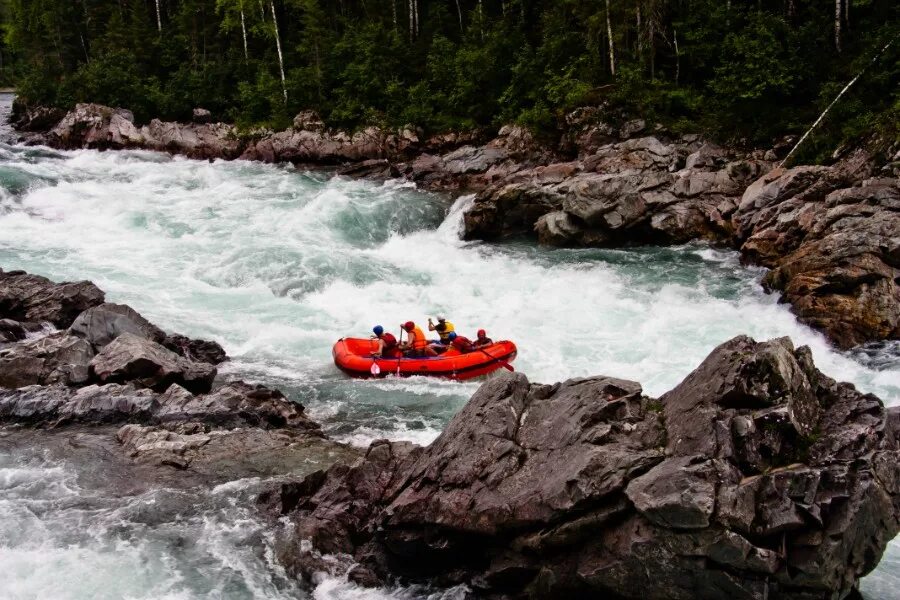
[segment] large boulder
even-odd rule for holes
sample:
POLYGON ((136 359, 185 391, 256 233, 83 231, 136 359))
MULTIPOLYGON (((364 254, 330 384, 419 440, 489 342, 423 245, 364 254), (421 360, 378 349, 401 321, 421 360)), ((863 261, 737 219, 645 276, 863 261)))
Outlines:
POLYGON ((199 339, 192 339, 180 334, 168 334, 147 320, 130 306, 110 303, 105 303, 89 309, 80 314, 69 328, 69 333, 87 340, 97 351, 124 333, 130 333, 162 345, 171 351, 192 361, 218 364, 228 359, 225 351, 217 342, 199 339))
POLYGON ((60 328, 68 327, 81 312, 104 302, 104 293, 92 283, 88 281, 55 283, 46 278, 21 271, 12 271, 4 272, 0 269, 0 318, 7 318, 19 321, 38 322, 47 321, 60 328))
POLYGON ((191 361, 148 339, 126 332, 117 337, 100 351, 90 364, 92 374, 101 382, 117 383, 132 382, 140 387, 145 387, 164 392, 171 384, 176 383, 192 392, 201 393, 209 391, 216 374, 215 367, 207 363, 191 361))
POLYGON ((746 259, 770 267, 763 284, 769 288, 780 291, 802 321, 823 331, 841 348, 848 348, 868 341, 900 338, 900 179, 864 179, 855 183, 852 175, 838 165, 833 167, 798 167, 786 170, 779 169, 760 179, 747 188, 733 217, 741 251, 746 259))
POLYGON ((94 356, 94 351, 90 344, 79 338, 63 332, 57 332, 40 338, 21 342, 0 351, 0 387, 15 388, 39 384, 62 383, 72 385, 83 385, 89 380, 89 366, 94 356))
POLYGON ((637 383, 605 377, 577 379, 554 385, 530 384, 522 374, 505 374, 484 384, 434 443, 423 449, 405 443, 375 442, 356 464, 337 466, 274 492, 293 524, 278 545, 278 555, 290 573, 305 577, 324 566, 316 552, 351 554, 360 581, 374 582, 396 576, 448 585, 463 584, 484 595, 535 598, 604 596, 635 599, 708 598, 765 599, 843 598, 877 563, 889 540, 900 531, 900 411, 887 411, 878 399, 832 380, 815 369, 808 348, 795 349, 787 338, 761 343, 740 336, 716 348, 697 370, 659 400, 643 396, 637 383))
POLYGON ((130 333, 161 344, 166 338, 166 333, 148 321, 132 308, 126 305, 105 303, 86 310, 80 314, 69 328, 69 333, 84 339, 98 349, 107 345, 123 333, 130 333))
POLYGON ((66 149, 88 148, 109 149, 141 146, 145 140, 140 130, 135 126, 133 113, 125 109, 115 108, 89 103, 81 103, 63 117, 48 134, 48 140, 53 146, 66 149))

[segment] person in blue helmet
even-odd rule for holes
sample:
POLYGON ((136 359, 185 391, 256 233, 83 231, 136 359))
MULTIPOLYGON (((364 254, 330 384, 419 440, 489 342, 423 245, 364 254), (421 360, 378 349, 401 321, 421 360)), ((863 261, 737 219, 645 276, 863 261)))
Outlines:
POLYGON ((371 354, 375 357, 396 358, 402 356, 397 339, 390 333, 385 331, 381 325, 376 325, 373 329, 374 339, 378 340, 378 348, 371 354))

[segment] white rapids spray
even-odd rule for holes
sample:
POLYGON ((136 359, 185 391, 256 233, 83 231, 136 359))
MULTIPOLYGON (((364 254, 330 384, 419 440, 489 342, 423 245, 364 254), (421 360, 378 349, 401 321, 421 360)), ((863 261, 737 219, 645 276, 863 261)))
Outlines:
MULTIPOLYGON (((455 201, 391 182, 382 185, 246 162, 200 162, 143 152, 63 152, 0 145, 0 269, 23 269, 58 280, 91 279, 107 292, 109 301, 128 303, 163 328, 219 341, 234 360, 224 366, 225 374, 273 385, 304 405, 333 437, 362 446, 379 437, 429 443, 478 386, 424 379, 349 381, 331 364, 331 346, 341 335, 365 336, 376 323, 396 332, 399 322, 445 313, 465 335, 483 326, 491 337, 513 339, 521 350, 514 366, 535 381, 551 382, 577 376, 604 374, 638 380, 652 396, 667 391, 698 365, 714 346, 742 332, 761 340, 784 335, 811 347, 817 366, 831 377, 852 382, 892 404, 900 403, 900 362, 895 344, 851 355, 833 351, 821 335, 798 323, 788 309, 758 286, 761 270, 740 267, 735 253, 696 246, 618 250, 547 250, 525 242, 494 245, 460 242, 458 231, 468 197, 455 201)), ((261 562, 233 552, 241 531, 230 532, 214 506, 190 529, 196 543, 222 543, 219 550, 198 547, 196 555, 231 565, 240 586, 212 591, 159 579, 179 553, 136 532, 122 544, 113 536, 60 538, 44 513, 24 505, 16 494, 0 496, 0 506, 34 529, 28 538, 0 545, 0 565, 16 571, 17 597, 89 597, 84 593, 49 586, 27 553, 50 557, 65 569, 84 561, 114 565, 107 577, 116 581, 116 569, 139 573, 114 597, 153 598, 233 597, 274 598, 298 593, 261 562)), ((417 597, 408 589, 363 591, 339 579, 325 579, 314 592, 317 598, 417 597)), ((900 567, 891 553, 865 587, 871 598, 888 598, 900 567)), ((56 492, 83 495, 52 465, 39 477, 54 490, 34 488, 37 502, 56 504, 56 492)), ((77 516, 87 523, 106 522, 102 509, 77 516)), ((0 481, 29 475, 0 471, 0 481)))

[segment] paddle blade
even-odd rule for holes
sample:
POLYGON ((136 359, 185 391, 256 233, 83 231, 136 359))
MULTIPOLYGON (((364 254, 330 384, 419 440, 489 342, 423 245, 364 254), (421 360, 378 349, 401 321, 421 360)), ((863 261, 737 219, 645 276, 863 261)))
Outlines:
POLYGON ((370 369, 370 373, 374 376, 378 376, 380 374, 381 370, 377 363, 373 361, 373 363, 370 369))
POLYGON ((501 365, 506 369, 511 372, 515 372, 513 366, 506 362, 501 362, 501 365))

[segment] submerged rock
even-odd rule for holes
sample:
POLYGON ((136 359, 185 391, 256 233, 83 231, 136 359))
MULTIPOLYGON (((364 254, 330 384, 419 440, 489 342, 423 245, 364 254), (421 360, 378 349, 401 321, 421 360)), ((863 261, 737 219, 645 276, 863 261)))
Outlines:
POLYGON ((369 578, 399 576, 446 585, 464 583, 480 593, 493 596, 552 597, 606 595, 624 598, 841 598, 876 565, 887 543, 900 529, 900 411, 885 409, 879 399, 833 381, 814 368, 808 348, 795 349, 786 337, 762 343, 740 336, 716 348, 697 370, 658 401, 642 395, 639 384, 605 377, 570 380, 553 386, 530 384, 523 374, 504 375, 484 384, 434 443, 424 449, 405 443, 375 442, 353 466, 337 466, 280 490, 281 508, 293 522, 292 533, 281 542, 279 556, 290 572, 304 577, 321 565, 314 552, 351 553, 369 578))

